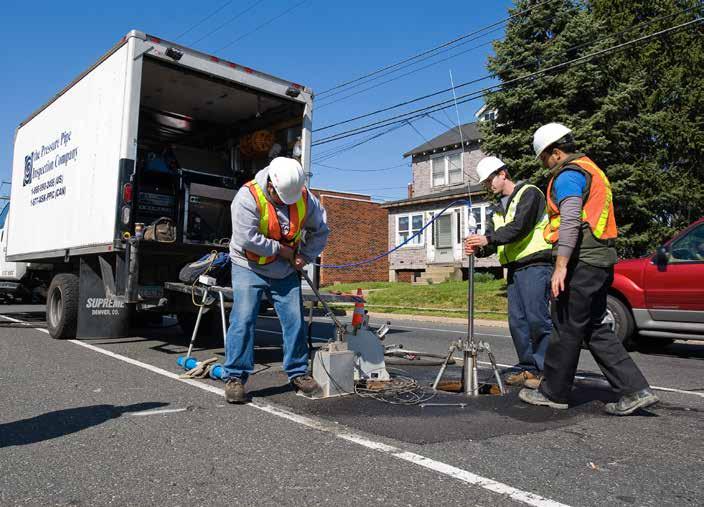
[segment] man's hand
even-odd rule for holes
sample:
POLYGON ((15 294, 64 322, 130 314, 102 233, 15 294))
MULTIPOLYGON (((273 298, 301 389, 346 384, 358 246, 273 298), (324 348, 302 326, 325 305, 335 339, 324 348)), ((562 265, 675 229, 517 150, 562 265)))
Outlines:
POLYGON ((294 262, 295 250, 281 243, 280 242, 279 256, 288 261, 292 263, 294 262))
POLYGON ((294 268, 299 271, 300 271, 304 268, 307 263, 303 256, 300 255, 300 254, 296 254, 293 263, 294 268))
POLYGON ((567 267, 568 257, 558 255, 556 261, 551 281, 551 285, 552 297, 557 298, 565 289, 565 283, 567 272, 567 267))
POLYGON ((488 241, 485 235, 474 234, 467 237, 465 241, 465 247, 470 246, 474 248, 483 247, 488 246, 488 241))
POLYGON ((472 256, 474 253, 475 249, 473 246, 469 245, 468 240, 470 238, 466 238, 464 244, 464 253, 468 256, 472 256))

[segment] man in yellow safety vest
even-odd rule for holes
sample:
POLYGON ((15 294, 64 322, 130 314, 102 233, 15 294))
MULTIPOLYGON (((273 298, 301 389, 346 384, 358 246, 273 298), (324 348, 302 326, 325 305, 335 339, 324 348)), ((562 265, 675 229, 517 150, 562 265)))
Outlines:
POLYGON ((485 235, 473 234, 465 239, 465 252, 469 255, 474 254, 476 248, 482 248, 481 255, 489 255, 496 248, 500 263, 508 269, 508 282, 507 286, 509 327, 518 358, 518 370, 506 379, 507 384, 521 385, 527 382, 537 382, 544 368, 544 357, 552 327, 549 311, 549 288, 552 269, 551 246, 543 237, 543 230, 547 222, 545 197, 537 187, 524 181, 512 182, 507 166, 498 157, 490 156, 481 160, 477 167, 479 181, 490 191, 500 196, 500 201, 494 209, 485 235))
POLYGON ((233 303, 226 343, 226 360, 224 364, 225 396, 229 403, 243 403, 247 401, 244 386, 254 367, 253 351, 256 322, 260 303, 264 294, 272 301, 281 323, 284 351, 283 364, 284 370, 294 387, 306 394, 314 394, 320 388, 308 371, 308 357, 302 315, 302 296, 298 271, 318 257, 326 244, 329 230, 324 209, 314 195, 306 189, 303 170, 299 162, 291 158, 277 157, 239 190, 231 206, 232 222, 232 236, 229 247, 232 264, 233 303))

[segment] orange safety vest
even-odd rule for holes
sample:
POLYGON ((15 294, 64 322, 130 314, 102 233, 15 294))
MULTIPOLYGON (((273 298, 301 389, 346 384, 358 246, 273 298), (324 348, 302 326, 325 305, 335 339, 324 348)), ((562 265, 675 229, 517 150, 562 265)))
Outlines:
MULTIPOLYGON (((280 226, 275 207, 266 197, 261 187, 256 181, 252 180, 245 185, 250 191, 258 207, 260 216, 259 227, 259 232, 266 237, 280 242, 294 248, 300 243, 303 226, 307 213, 308 195, 304 186, 301 198, 295 203, 289 206, 289 221, 290 225, 288 234, 283 233, 280 226)), ((268 264, 276 260, 277 256, 264 257, 250 251, 245 250, 246 258, 260 265, 268 264)))
POLYGON ((572 165, 578 166, 587 178, 587 189, 583 198, 582 213, 582 221, 587 223, 596 238, 602 240, 614 239, 617 235, 617 229, 614 214, 611 185, 603 171, 588 157, 583 156, 570 161, 567 165, 556 172, 549 182, 547 192, 547 208, 549 220, 543 231, 543 235, 546 241, 553 244, 557 242, 559 237, 560 215, 558 205, 554 202, 552 190, 554 181, 563 170, 570 169, 572 165))

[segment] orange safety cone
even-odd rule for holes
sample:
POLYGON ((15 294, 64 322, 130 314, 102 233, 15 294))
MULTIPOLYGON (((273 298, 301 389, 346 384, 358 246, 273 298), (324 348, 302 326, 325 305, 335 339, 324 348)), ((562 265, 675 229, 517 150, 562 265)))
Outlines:
MULTIPOLYGON (((352 319, 352 326, 356 328, 361 327, 364 321, 365 314, 364 309, 364 302, 360 301, 355 302, 355 306, 352 319)), ((361 298, 363 296, 362 289, 358 287, 357 292, 357 296, 361 298)))

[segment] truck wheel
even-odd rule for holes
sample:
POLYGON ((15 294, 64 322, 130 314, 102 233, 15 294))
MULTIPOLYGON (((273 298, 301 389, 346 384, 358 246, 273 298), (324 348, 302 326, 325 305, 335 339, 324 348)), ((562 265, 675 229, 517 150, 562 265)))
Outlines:
POLYGON ((57 339, 75 338, 76 334, 79 300, 79 281, 77 275, 66 273, 55 275, 48 290, 46 309, 47 327, 51 337, 57 339))
POLYGON ((635 349, 636 343, 634 338, 635 326, 634 320, 629 308, 624 303, 614 296, 608 294, 607 299, 607 314, 603 322, 611 325, 613 330, 617 337, 623 344, 626 349, 630 351, 635 349))

